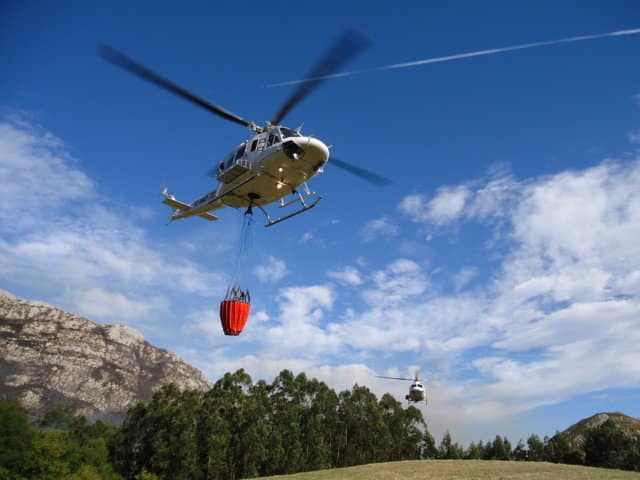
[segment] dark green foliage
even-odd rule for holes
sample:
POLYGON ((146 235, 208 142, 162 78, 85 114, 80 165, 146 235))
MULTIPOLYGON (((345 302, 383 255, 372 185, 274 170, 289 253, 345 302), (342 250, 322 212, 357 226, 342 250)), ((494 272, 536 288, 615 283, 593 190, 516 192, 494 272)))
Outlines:
POLYGON ((425 425, 424 440, 424 446, 423 451, 422 458, 433 459, 437 457, 437 449, 435 444, 435 440, 425 425))
POLYGON ((512 455, 512 459, 518 461, 528 460, 527 459, 527 451, 524 443, 522 439, 520 439, 517 444, 513 451, 512 455))
POLYGON ((482 440, 478 443, 471 442, 466 452, 464 457, 465 459, 478 460, 483 458, 483 449, 482 440))
POLYGON ((68 430, 71 423, 74 417, 69 413, 60 408, 56 408, 47 412, 43 418, 40 423, 40 427, 49 429, 68 430))
POLYGON ((440 445, 438 451, 437 458, 442 459, 461 459, 465 457, 464 449, 457 443, 452 442, 450 431, 446 431, 443 437, 440 445))
POLYGON ((128 479, 142 478, 201 479, 235 479, 319 469, 382 461, 422 458, 426 454, 433 456, 435 448, 420 411, 413 407, 405 408, 390 395, 385 395, 380 401, 366 387, 358 386, 338 394, 322 382, 284 370, 269 384, 263 381, 254 384, 246 372, 240 370, 232 374, 227 372, 208 392, 180 391, 173 385, 166 386, 156 392, 151 402, 139 404, 130 410, 122 426, 110 443, 113 462, 118 472, 128 479))
POLYGON ((640 471, 640 437, 629 434, 611 419, 609 419, 600 426, 590 430, 587 434, 585 439, 584 450, 585 454, 584 461, 585 465, 640 471))
POLYGON ((0 401, 0 478, 12 478, 17 480, 29 478, 48 479, 55 480, 63 478, 93 480, 115 480, 121 477, 114 472, 108 460, 107 440, 116 428, 100 422, 89 426, 84 417, 74 417, 59 411, 46 416, 42 423, 47 428, 42 430, 31 427, 24 412, 16 403, 0 401), (64 430, 53 427, 64 427, 64 430))
POLYGON ((111 480, 212 479, 236 479, 379 462, 421 458, 522 460, 580 464, 640 471, 640 437, 632 430, 610 419, 598 427, 585 430, 583 447, 564 432, 543 440, 532 434, 525 443, 521 439, 514 448, 506 437, 496 435, 493 441, 473 443, 466 450, 446 432, 438 448, 419 410, 412 406, 406 408, 387 393, 379 400, 367 387, 355 385, 352 389, 337 393, 322 382, 284 370, 269 384, 263 381, 254 384, 246 371, 224 374, 210 391, 180 390, 173 383, 157 390, 150 402, 142 402, 130 409, 120 428, 100 421, 89 423, 85 417, 70 415, 60 410, 49 412, 40 423, 40 429, 31 427, 19 404, 0 401, 0 478, 19 480, 34 478, 43 479, 111 480))
POLYGON ((544 452, 544 460, 549 462, 571 464, 584 464, 584 453, 571 445, 570 441, 565 434, 556 432, 556 434, 550 439, 545 437, 544 452))
POLYGON ((34 460, 34 447, 35 433, 29 425, 27 417, 18 404, 14 402, 0 401, 0 469, 16 474, 16 478, 20 478, 28 473, 28 467, 34 460))
POLYGON ((527 460, 532 461, 543 461, 545 452, 544 449, 544 444, 540 438, 537 435, 533 434, 527 439, 527 460))

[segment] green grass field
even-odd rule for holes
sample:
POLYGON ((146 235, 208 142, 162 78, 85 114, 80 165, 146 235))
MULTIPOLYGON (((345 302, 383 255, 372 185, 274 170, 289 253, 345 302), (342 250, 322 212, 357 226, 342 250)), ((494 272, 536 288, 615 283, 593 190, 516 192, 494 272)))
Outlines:
POLYGON ((640 473, 606 469, 538 462, 492 461, 451 460, 429 460, 427 461, 410 461, 370 464, 361 466, 262 478, 294 480, 340 480, 344 479, 363 480, 480 480, 486 479, 497 480, 523 479, 530 480, 595 480, 640 479, 640 473))

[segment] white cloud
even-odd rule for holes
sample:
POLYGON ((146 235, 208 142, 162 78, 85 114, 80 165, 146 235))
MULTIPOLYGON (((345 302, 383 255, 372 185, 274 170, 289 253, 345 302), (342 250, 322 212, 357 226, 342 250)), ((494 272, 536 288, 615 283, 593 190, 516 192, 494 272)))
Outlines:
POLYGON ((325 285, 288 287, 280 290, 277 297, 280 310, 277 322, 271 322, 262 330, 257 329, 253 333, 264 342, 264 352, 267 356, 276 354, 280 356, 293 354, 302 358, 315 359, 338 352, 342 340, 331 331, 330 325, 324 325, 325 314, 333 308, 334 294, 331 288, 325 285))
POLYGON ((398 233, 398 228, 395 222, 391 218, 384 216, 379 218, 368 221, 360 230, 360 236, 363 242, 368 242, 380 237, 385 237, 390 238, 396 236, 398 233))
POLYGON ((69 156, 62 141, 45 130, 27 125, 23 122, 11 122, 3 121, 0 125, 0 196, 3 200, 0 204, 0 221, 11 223, 17 228, 25 222, 34 222, 58 208, 65 202, 73 200, 77 201, 89 199, 95 195, 93 181, 75 166, 77 162, 69 156))
POLYGON ((340 270, 334 270, 327 272, 327 276, 328 276, 341 282, 346 283, 353 286, 357 286, 362 285, 363 281, 359 271, 355 268, 351 266, 347 266, 340 270))
POLYGON ((406 259, 398 259, 393 262, 384 270, 375 271, 372 276, 376 288, 363 291, 363 296, 370 304, 378 306, 396 304, 410 297, 414 297, 423 294, 426 290, 429 284, 422 267, 412 260, 406 259))
POLYGON ((266 283, 275 283, 282 279, 288 272, 285 262, 272 256, 268 256, 264 263, 255 267, 254 269, 254 273, 261 282, 266 283))
MULTIPOLYGON (((504 219, 506 249, 490 281, 477 285, 472 294, 431 289, 431 282, 421 266, 410 259, 400 259, 368 275, 375 286, 362 292, 368 306, 361 310, 348 310, 340 321, 321 325, 322 311, 316 316, 309 334, 321 339, 321 347, 313 349, 315 360, 327 352, 385 352, 414 352, 445 375, 480 374, 473 382, 445 381, 433 395, 433 401, 452 422, 472 421, 476 418, 499 418, 604 388, 632 387, 640 382, 640 354, 637 349, 640 327, 640 243, 634 239, 640 238, 640 161, 625 163, 607 162, 586 170, 565 172, 520 182, 510 178, 492 179, 468 193, 464 212, 458 217, 490 223, 497 217, 504 219)), ((468 266, 453 275, 458 291, 479 272, 474 266, 468 266)), ((309 306, 301 309, 309 317, 309 306)))
POLYGON ((451 187, 441 187, 435 196, 428 201, 423 195, 409 195, 402 200, 399 205, 400 210, 415 222, 435 225, 438 226, 446 225, 459 219, 463 212, 464 207, 471 192, 467 186, 463 185, 451 187))
POLYGON ((478 268, 474 267, 467 266, 462 268, 457 272, 453 276, 453 281, 456 292, 462 289, 478 275, 478 268))
POLYGON ((299 242, 297 243, 303 244, 308 242, 314 238, 314 237, 313 233, 308 231, 303 234, 299 240, 299 242))
POLYGON ((126 320, 134 322, 141 318, 145 318, 158 311, 164 311, 167 307, 167 301, 160 297, 146 297, 142 299, 131 298, 123 293, 110 291, 102 288, 92 288, 87 290, 76 290, 67 292, 63 301, 73 312, 82 312, 90 318, 110 319, 114 321, 121 321, 126 320))
POLYGON ((97 194, 93 181, 76 166, 77 162, 69 156, 62 141, 50 133, 22 122, 10 123, 0 123, 0 193, 4 199, 0 211, 0 280, 10 285, 22 285, 55 301, 60 306, 96 320, 108 321, 146 317, 168 311, 170 304, 168 297, 176 291, 211 296, 224 281, 224 276, 204 269, 186 259, 175 260, 148 241, 144 231, 136 225, 144 209, 107 207, 97 194))
POLYGON ((469 189, 464 186, 452 187, 454 188, 444 187, 438 190, 438 194, 427 203, 427 212, 430 219, 437 225, 449 223, 457 218, 463 210, 466 201, 470 193, 469 189))

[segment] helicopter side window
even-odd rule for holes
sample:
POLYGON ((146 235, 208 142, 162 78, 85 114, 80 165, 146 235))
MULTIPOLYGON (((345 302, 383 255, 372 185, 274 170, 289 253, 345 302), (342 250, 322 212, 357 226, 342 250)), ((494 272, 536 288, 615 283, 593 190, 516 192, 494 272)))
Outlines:
POLYGON ((250 151, 252 152, 255 151, 255 150, 257 146, 258 140, 256 139, 255 141, 254 139, 251 145, 250 151))
POLYGON ((239 149, 235 157, 236 160, 240 159, 243 155, 244 156, 246 148, 246 144, 243 144, 239 149))
POLYGON ((298 137, 301 135, 297 132, 284 127, 280 127, 280 131, 284 140, 284 138, 294 137, 298 137))
POLYGON ((274 141, 275 138, 273 134, 270 134, 268 137, 268 141, 267 146, 269 146, 273 145, 274 141))

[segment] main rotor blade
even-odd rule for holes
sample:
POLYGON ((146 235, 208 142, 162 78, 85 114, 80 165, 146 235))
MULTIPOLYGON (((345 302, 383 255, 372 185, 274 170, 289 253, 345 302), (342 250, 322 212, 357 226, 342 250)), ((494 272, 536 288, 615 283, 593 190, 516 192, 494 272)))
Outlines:
POLYGON ((223 108, 204 100, 156 73, 122 53, 106 45, 101 45, 98 50, 98 55, 110 62, 152 83, 209 111, 226 119, 250 128, 254 124, 223 108))
POLYGON ((409 378, 396 377, 382 376, 375 376, 378 378, 392 379, 396 380, 400 380, 413 381, 413 379, 409 378))
POLYGON ((330 159, 329 163, 350 173, 378 186, 385 186, 390 184, 391 180, 368 170, 340 160, 332 156, 330 159))
POLYGON ((300 85, 283 105, 274 117, 271 123, 276 125, 280 124, 281 120, 301 101, 322 82, 324 81, 326 76, 332 74, 367 47, 370 42, 368 38, 360 32, 351 29, 342 33, 333 45, 309 73, 306 77, 308 81, 306 81, 300 85))

